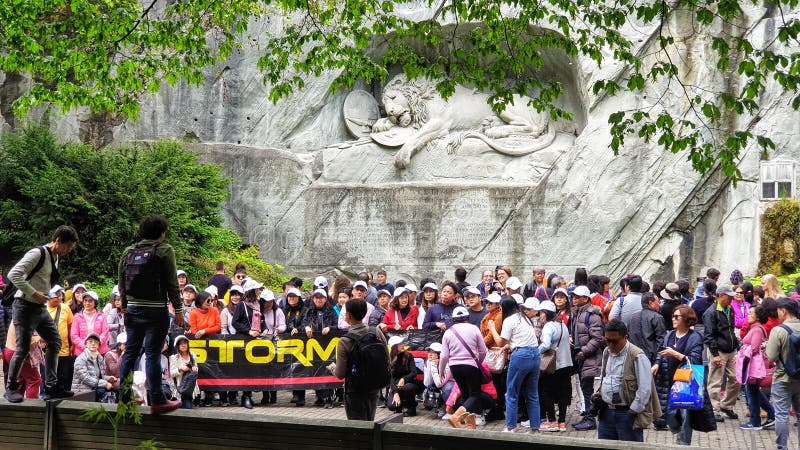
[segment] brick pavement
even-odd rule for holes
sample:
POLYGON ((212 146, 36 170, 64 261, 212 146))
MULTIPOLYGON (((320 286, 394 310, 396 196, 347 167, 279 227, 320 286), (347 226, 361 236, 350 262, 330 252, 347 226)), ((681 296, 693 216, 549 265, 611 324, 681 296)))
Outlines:
MULTIPOLYGON (((774 430, 744 431, 738 428, 741 421, 746 420, 744 398, 737 402, 737 412, 740 416, 740 420, 728 420, 718 425, 718 431, 709 433, 694 432, 692 442, 693 446, 735 450, 758 449, 774 449, 774 430), (754 444, 750 440, 755 437, 754 444)), ((313 391, 308 391, 306 399, 307 403, 305 407, 297 407, 290 403, 291 392, 279 392, 277 404, 262 407, 257 405, 262 395, 256 391, 253 395, 255 406, 251 411, 241 407, 209 407, 218 410, 255 414, 315 418, 346 419, 343 407, 328 409, 312 406, 315 398, 313 391)), ((449 427, 448 422, 436 418, 433 412, 419 409, 416 417, 404 418, 404 423, 443 427, 449 427)), ((645 431, 645 441, 654 444, 674 444, 674 437, 670 431, 657 431, 651 428, 645 431)), ((568 431, 561 433, 547 433, 553 435, 562 435, 570 437, 596 439, 596 431, 576 431, 568 425, 568 431)), ((480 428, 500 432, 504 426, 503 422, 493 421, 480 428)), ((578 415, 571 405, 567 418, 567 424, 576 422, 578 415)), ((392 413, 385 408, 378 408, 376 419, 385 418, 392 413)), ((790 448, 797 448, 797 434, 791 429, 790 434, 790 448)))

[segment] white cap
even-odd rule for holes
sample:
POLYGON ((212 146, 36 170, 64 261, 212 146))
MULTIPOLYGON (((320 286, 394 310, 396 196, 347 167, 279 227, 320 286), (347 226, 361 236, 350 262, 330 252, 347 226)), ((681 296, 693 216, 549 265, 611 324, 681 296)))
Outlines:
POLYGON ((553 294, 553 298, 556 294, 562 294, 566 297, 569 298, 569 294, 567 290, 563 288, 559 288, 555 290, 553 294))
POLYGON ((515 300, 517 304, 522 304, 524 303, 524 299, 522 295, 517 293, 516 294, 512 294, 511 297, 515 300))
POLYGON ((243 286, 243 290, 246 292, 252 290, 260 289, 264 287, 263 284, 260 283, 252 279, 247 279, 243 286))
POLYGON ((392 297, 392 295, 389 291, 385 289, 380 289, 377 294, 378 296, 382 295, 386 295, 390 297, 392 297))
POLYGON ((452 316, 453 319, 459 319, 470 316, 469 315, 469 313, 466 308, 462 306, 459 306, 454 309, 452 316))
POLYGON ((413 284, 408 284, 404 287, 407 291, 417 293, 418 291, 417 287, 413 284))
POLYGON ((501 295, 496 292, 493 292, 486 297, 486 300, 491 303, 500 303, 502 299, 501 295))
POLYGON ((185 341, 189 342, 189 340, 187 336, 184 335, 180 335, 175 338, 173 346, 177 348, 180 341, 185 340, 185 341))
POLYGON ((312 297, 317 296, 319 296, 318 295, 323 297, 326 298, 328 297, 327 291, 324 289, 317 289, 313 292, 312 297))
POLYGON ((354 283, 352 288, 354 289, 359 288, 363 288, 364 290, 368 290, 367 284, 363 281, 359 280, 354 283))
POLYGON ((529 309, 536 309, 539 305, 540 304, 539 300, 535 297, 530 297, 525 300, 523 304, 522 304, 524 308, 529 309))
POLYGON ((229 290, 230 293, 236 292, 243 295, 244 293, 244 291, 241 286, 237 285, 233 285, 229 290))
POLYGON ((465 293, 469 294, 476 295, 480 296, 481 294, 479 290, 475 287, 474 286, 470 286, 464 290, 467 292, 465 293))
POLYGON ((302 297, 302 294, 300 290, 295 287, 288 289, 286 296, 287 295, 294 295, 298 297, 302 297))
POLYGON ((390 349, 397 345, 405 341, 404 337, 395 335, 395 336, 390 337, 389 342, 388 340, 388 345, 390 349))
POLYGON ((176 276, 187 276, 187 273, 183 270, 177 270, 176 276))
POLYGON ((438 292, 438 288, 436 284, 431 282, 429 282, 423 286, 423 291, 427 289, 431 289, 438 292))
POLYGON ((397 298, 401 295, 405 293, 406 293, 406 289, 403 287, 398 287, 400 288, 396 288, 394 292, 393 298, 397 298))
POLYGON ((184 291, 187 290, 192 290, 196 295, 198 292, 198 290, 194 285, 190 284, 186 284, 183 289, 184 291))
POLYGON ((73 293, 74 292, 78 289, 81 288, 85 291, 87 291, 87 289, 85 285, 81 283, 77 283, 79 284, 75 284, 72 288, 73 293))
POLYGON ((437 342, 433 342, 426 348, 429 350, 439 353, 441 353, 442 349, 443 348, 441 343, 437 342))
POLYGON ((49 292, 47 297, 50 298, 56 298, 59 292, 64 292, 64 290, 61 286, 57 284, 58 285, 53 286, 49 292))
POLYGON ((316 277, 313 284, 315 288, 327 288, 328 286, 328 282, 326 278, 322 276, 317 276, 319 277, 316 277))
POLYGON ((590 292, 588 288, 588 287, 581 285, 582 286, 577 286, 573 291, 573 296, 576 297, 590 297, 590 292))
POLYGON ((204 291, 215 297, 218 297, 218 289, 216 286, 212 285, 205 287, 204 291))
POLYGON ((516 277, 511 276, 506 282, 506 288, 513 290, 517 290, 521 288, 523 285, 520 280, 516 277))
POLYGON ((96 304, 99 300, 99 297, 97 293, 94 291, 86 291, 84 295, 84 296, 88 296, 94 300, 96 304))
POLYGON ((260 295, 260 299, 266 301, 273 301, 275 300, 275 296, 273 292, 269 289, 264 289, 260 295))
POLYGON ((112 289, 111 294, 110 294, 112 299, 115 297, 120 296, 118 285, 115 285, 112 289))
POLYGON ((547 311, 556 312, 556 308, 555 304, 551 301, 547 300, 540 302, 538 306, 534 308, 535 310, 540 311, 547 311))
POLYGON ((117 344, 126 344, 127 342, 127 334, 126 332, 122 332, 118 334, 116 340, 117 344))

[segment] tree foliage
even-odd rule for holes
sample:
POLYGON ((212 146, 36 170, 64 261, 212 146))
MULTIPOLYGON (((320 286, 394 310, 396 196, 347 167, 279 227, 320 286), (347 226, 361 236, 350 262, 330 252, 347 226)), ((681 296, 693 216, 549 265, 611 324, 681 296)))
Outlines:
POLYGON ((770 136, 752 131, 760 118, 770 106, 762 96, 769 83, 776 84, 794 109, 800 108, 800 53, 796 52, 800 21, 786 10, 796 10, 798 0, 781 1, 761 6, 737 0, 537 0, 426 0, 431 13, 424 17, 406 17, 400 0, 242 0, 169 2, 162 8, 154 8, 155 0, 142 6, 135 0, 55 0, 12 0, 12 6, 0 10, 0 70, 30 73, 35 81, 33 89, 14 104, 20 114, 44 100, 69 108, 83 103, 97 111, 113 109, 134 117, 138 113, 137 94, 158 89, 162 81, 199 83, 202 69, 230 56, 238 37, 243 42, 249 21, 268 12, 281 20, 283 33, 266 37, 258 64, 275 102, 304 86, 308 78, 332 69, 339 74, 331 89, 348 88, 359 80, 384 79, 390 66, 400 67, 409 76, 436 79, 442 95, 452 94, 457 83, 474 86, 492 94, 490 101, 500 109, 516 92, 534 96, 532 106, 557 118, 571 119, 572 113, 555 105, 564 88, 558 80, 541 80, 536 76, 543 66, 546 52, 563 52, 568 58, 621 67, 615 74, 594 80, 590 90, 596 96, 656 90, 644 104, 609 114, 611 150, 618 153, 630 136, 656 143, 668 151, 685 153, 696 171, 705 172, 719 165, 725 174, 735 179, 741 176, 736 165, 744 149, 754 145, 766 152, 775 148, 770 136), (684 58, 694 42, 707 42, 710 48, 700 57, 712 70, 710 84, 696 79, 684 58), (765 20, 775 24, 773 33, 764 32, 765 42, 757 41, 752 32, 765 20))
POLYGON ((795 272, 800 268, 800 202, 784 198, 764 212, 761 221, 761 247, 760 252, 759 273, 771 273, 778 276, 795 272))
POLYGON ((0 249, 15 261, 27 249, 48 241, 57 226, 68 223, 77 229, 80 239, 80 246, 65 259, 61 269, 62 274, 81 273, 91 280, 111 282, 116 275, 118 262, 124 248, 137 240, 139 220, 146 215, 155 213, 164 215, 170 221, 167 242, 175 247, 179 267, 194 267, 196 259, 202 256, 213 258, 223 249, 237 250, 242 242, 233 232, 221 226, 220 203, 226 198, 228 179, 221 177, 219 166, 198 162, 198 155, 184 149, 176 142, 162 142, 146 145, 96 150, 87 145, 58 143, 46 129, 31 127, 20 132, 5 134, 0 141, 0 185, 0 249))

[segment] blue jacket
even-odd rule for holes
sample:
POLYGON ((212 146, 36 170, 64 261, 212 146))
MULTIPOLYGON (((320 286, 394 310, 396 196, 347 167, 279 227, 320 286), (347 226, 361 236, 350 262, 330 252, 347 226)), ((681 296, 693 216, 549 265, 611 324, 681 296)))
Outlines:
POLYGON ((428 308, 422 326, 423 329, 437 329, 436 322, 444 322, 447 328, 451 327, 453 323, 452 316, 453 310, 460 305, 454 301, 451 305, 447 306, 443 305, 441 302, 436 303, 428 308))

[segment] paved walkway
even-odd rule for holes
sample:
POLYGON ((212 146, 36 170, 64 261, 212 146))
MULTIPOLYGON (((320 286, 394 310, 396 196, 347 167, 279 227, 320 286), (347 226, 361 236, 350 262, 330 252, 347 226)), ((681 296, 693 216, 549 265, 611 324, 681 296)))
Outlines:
MULTIPOLYGON (((739 429, 740 421, 746 420, 744 398, 737 402, 737 412, 740 416, 740 420, 728 420, 718 425, 718 431, 710 433, 695 432, 692 441, 693 446, 698 446, 722 449, 774 449, 774 431, 769 430, 755 431, 744 431, 739 429)), ((303 407, 297 407, 290 403, 291 392, 279 392, 277 404, 262 407, 258 405, 262 395, 256 391, 253 395, 255 406, 251 411, 241 407, 209 407, 218 410, 233 411, 242 413, 313 418, 346 419, 343 407, 328 409, 312 406, 315 399, 313 391, 308 391, 306 398, 307 404, 303 407)), ((446 427, 450 426, 448 422, 436 418, 433 412, 419 409, 416 417, 404 418, 404 423, 446 427)), ((670 431, 657 431, 651 428, 645 431, 645 441, 654 444, 674 444, 674 437, 670 431)), ((597 437, 596 431, 576 431, 569 426, 567 432, 547 434, 593 439, 597 437)), ((480 428, 500 432, 504 426, 503 422, 493 421, 480 428)), ((578 415, 571 405, 567 418, 567 424, 576 422, 578 415)), ((790 448, 797 448, 797 436, 795 431, 791 429, 790 440, 790 448)), ((392 413, 384 408, 378 408, 376 419, 387 417, 392 413)))

